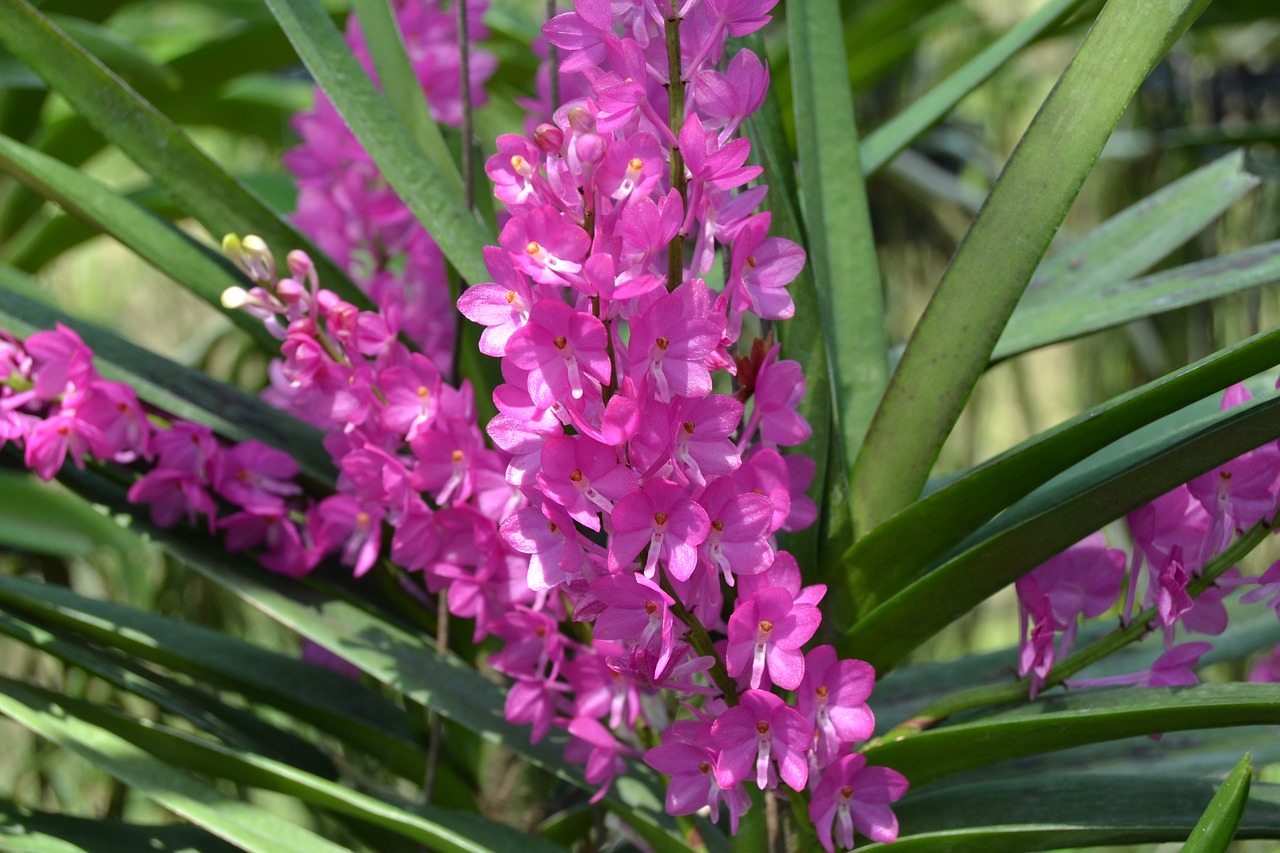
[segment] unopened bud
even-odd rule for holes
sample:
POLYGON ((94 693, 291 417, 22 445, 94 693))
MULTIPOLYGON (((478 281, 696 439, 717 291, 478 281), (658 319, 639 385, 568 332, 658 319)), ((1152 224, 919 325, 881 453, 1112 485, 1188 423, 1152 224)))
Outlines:
POLYGON ((255 235, 246 235, 240 242, 249 267, 249 273, 251 278, 260 283, 271 283, 275 277, 275 263, 268 246, 263 239, 255 235))
POLYGON ((604 159, 607 145, 603 137, 595 133, 585 133, 578 136, 575 140, 575 152, 582 163, 597 165, 604 159))
MULTIPOLYGON (((224 290, 221 295, 221 303, 223 307, 229 310, 237 310, 241 308, 252 301, 250 296, 244 288, 237 286, 233 286, 224 290)), ((227 242, 224 239, 224 251, 227 242)))
POLYGON ((287 253, 286 260, 287 266, 292 276, 296 279, 301 280, 305 279, 315 266, 307 253, 301 250, 295 249, 287 253))
POLYGON ((577 134, 594 132, 596 127, 595 119, 588 109, 579 105, 570 108, 567 114, 568 122, 571 128, 577 134))
POLYGON ((535 129, 533 137, 535 143, 540 150, 549 155, 559 154, 562 150, 564 142, 564 134, 560 129, 548 123, 542 123, 535 129))

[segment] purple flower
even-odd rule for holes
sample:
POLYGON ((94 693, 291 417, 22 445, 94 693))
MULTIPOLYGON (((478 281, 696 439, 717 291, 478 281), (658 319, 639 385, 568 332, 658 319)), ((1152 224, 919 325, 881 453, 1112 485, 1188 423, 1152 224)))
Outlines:
POLYGON ((711 738, 719 753, 715 765, 715 777, 721 788, 728 788, 754 775, 757 785, 762 789, 775 787, 778 777, 797 792, 804 789, 808 776, 809 768, 806 756, 811 742, 812 730, 799 713, 774 694, 758 690, 747 690, 739 697, 740 704, 727 710, 716 720, 711 729, 711 738))
POLYGON ((837 842, 845 849, 853 849, 855 831, 877 842, 890 843, 896 840, 898 833, 898 822, 888 804, 901 799, 908 787, 908 781, 897 771, 883 767, 867 767, 865 755, 855 754, 844 756, 827 768, 814 792, 809 808, 809 814, 818 832, 819 840, 828 853, 833 853, 837 842))

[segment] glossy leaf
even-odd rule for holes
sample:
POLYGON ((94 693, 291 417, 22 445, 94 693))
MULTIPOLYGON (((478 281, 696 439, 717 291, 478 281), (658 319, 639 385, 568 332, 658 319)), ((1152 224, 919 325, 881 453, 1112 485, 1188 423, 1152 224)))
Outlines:
POLYGON ((1088 294, 1075 293, 1060 300, 1038 300, 1018 306, 992 355, 994 361, 1053 343, 1066 340, 1142 318, 1205 302, 1229 294, 1280 281, 1280 241, 1275 241, 1108 287, 1091 288, 1088 294))
POLYGON ((169 810, 250 853, 297 853, 300 849, 315 853, 341 853, 345 849, 250 803, 234 800, 192 775, 158 759, 126 739, 64 711, 56 698, 29 686, 3 678, 0 682, 0 712, 37 734, 80 756, 169 810))
POLYGON ((1124 445, 1077 466, 1027 497, 961 544, 957 554, 874 609, 842 636, 837 645, 843 655, 865 659, 882 674, 894 666, 904 655, 983 600, 1048 559, 1113 520, 1211 468, 1280 435, 1280 396, 1273 394, 1266 399, 1187 422, 1174 418, 1172 424, 1157 422, 1124 445))
POLYGON ((403 201, 432 236, 452 266, 470 283, 487 281, 489 277, 482 261, 482 249, 496 240, 467 209, 458 193, 425 158, 414 140, 360 66, 318 0, 266 0, 270 8, 316 80, 403 201))
POLYGON ((8 609, 35 617, 131 655, 201 677, 291 713, 375 755, 405 774, 421 773, 422 757, 406 715, 382 698, 321 667, 249 644, 225 634, 112 602, 85 598, 65 589, 9 577, 0 577, 0 599, 8 609))
POLYGON ((1048 0, 1036 11, 993 42, 958 69, 949 74, 930 91, 912 102, 910 106, 867 135, 860 147, 862 171, 865 176, 876 173, 953 109, 958 103, 1033 41, 1047 32, 1084 4, 1085 0, 1048 0))
POLYGON ((73 496, 48 488, 28 475, 0 469, 0 548, 17 550, 57 557, 88 556, 104 538, 112 536, 113 523, 94 512, 73 496))
POLYGON ((0 170, 14 177, 71 213, 109 234, 134 251, 151 265, 219 310, 268 352, 276 352, 280 344, 267 331, 261 320, 241 311, 226 311, 221 306, 221 295, 227 288, 246 284, 246 279, 231 263, 211 248, 201 245, 169 223, 161 220, 145 209, 69 166, 4 137, 0 137, 0 170))
POLYGON ((6 23, 0 30, 0 42, 35 70, 91 124, 168 190, 174 198, 217 239, 230 232, 258 234, 281 255, 294 248, 304 249, 312 256, 325 286, 358 306, 367 307, 369 302, 347 276, 293 226, 195 146, 181 130, 49 22, 26 0, 0 0, 0 16, 6 23))
POLYGON ((1137 87, 1164 52, 1168 40, 1194 0, 1155 5, 1111 0, 1029 127, 950 264, 904 352, 856 462, 851 488, 857 529, 864 534, 918 498, 939 451, 985 367, 1004 326, 1057 229, 1137 87))
MULTIPOLYGON (((17 694, 30 702, 38 696, 61 706, 67 715, 115 735, 163 760, 188 770, 250 786, 273 791, 383 827, 444 853, 483 853, 525 848, 533 853, 554 853, 565 849, 537 836, 529 835, 477 814, 423 806, 398 806, 358 792, 345 785, 319 777, 273 759, 223 746, 80 700, 30 688, 17 694)), ((0 690, 7 685, 0 679, 0 690)))
POLYGON ((810 0, 803 14, 788 16, 788 34, 793 61, 791 65, 802 200, 808 243, 808 261, 823 295, 835 396, 834 416, 844 460, 853 461, 888 381, 882 288, 868 201, 860 170, 854 168, 859 159, 858 136, 853 110, 853 98, 846 78, 830 75, 830 69, 847 65, 842 29, 830 24, 840 16, 837 0, 810 0))
POLYGON ((1273 329, 1219 352, 1084 413, 1009 450, 907 508, 858 541, 845 555, 845 571, 832 576, 831 598, 842 603, 831 609, 834 627, 845 628, 903 588, 976 529, 1050 479, 1135 430, 1268 368, 1280 361, 1280 329, 1273 329))
MULTIPOLYGON (((1128 774, 1060 773, 1035 778, 997 779, 927 789, 907 796, 895 806, 902 832, 893 846, 872 844, 860 849, 925 853, 1012 853, 1110 845, 1127 845, 1181 841, 1214 789, 1214 781, 1202 777, 1161 773, 1139 776, 1128 774)), ((1280 785, 1255 785, 1240 826, 1239 838, 1280 839, 1280 785)))
POLYGON ((1223 853, 1234 838, 1247 802, 1252 780, 1253 766, 1251 754, 1246 753, 1217 791, 1182 849, 1182 853, 1223 853))
POLYGON ((915 790, 960 771, 974 769, 1025 756, 1138 735, 1192 729, 1280 722, 1280 685, 1234 683, 1178 688, 1128 688, 1074 691, 1067 695, 1042 699, 952 725, 946 725, 865 749, 868 764, 891 766, 906 775, 915 790))

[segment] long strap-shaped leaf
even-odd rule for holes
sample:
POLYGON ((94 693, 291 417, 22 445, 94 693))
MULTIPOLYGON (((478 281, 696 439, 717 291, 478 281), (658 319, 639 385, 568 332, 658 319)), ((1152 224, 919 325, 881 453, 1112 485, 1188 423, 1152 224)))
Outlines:
POLYGON ((205 424, 231 440, 240 441, 253 438, 288 451, 298 462, 303 473, 321 483, 331 484, 335 477, 334 464, 321 445, 318 430, 236 388, 124 341, 109 331, 75 319, 20 294, 18 290, 29 291, 31 280, 16 270, 0 265, 0 326, 22 337, 61 322, 79 333, 95 354, 95 364, 106 378, 129 383, 145 401, 179 417, 205 424))
POLYGON ((4 136, 0 136, 0 169, 78 217, 112 236, 138 254, 151 265, 219 310, 268 352, 277 352, 280 343, 267 332, 261 320, 241 311, 225 311, 221 305, 221 295, 228 287, 244 285, 245 279, 232 264, 215 251, 198 243, 169 223, 161 220, 149 211, 72 168, 4 136))
POLYGON ((128 741, 169 764, 254 787, 276 791, 387 828, 444 853, 501 853, 519 848, 538 853, 563 853, 564 848, 476 814, 437 808, 415 807, 412 811, 355 791, 348 787, 266 757, 215 744, 79 700, 0 679, 0 688, 30 706, 43 700, 59 704, 68 716, 128 741))
POLYGON ((37 734, 82 757, 169 810, 250 853, 344 853, 345 849, 264 809, 228 797, 195 777, 154 757, 126 739, 64 711, 57 698, 18 682, 0 681, 0 712, 37 734))
POLYGON ((482 258, 483 246, 495 242, 492 236, 466 208, 459 195, 424 156, 417 143, 364 72, 318 0, 266 0, 269 7, 293 43, 304 63, 396 192, 432 236, 455 269, 470 283, 489 280, 482 258))
POLYGON ((991 357, 994 361, 1043 346, 1214 299, 1232 293, 1280 281, 1280 241, 1272 241, 1240 251, 1190 264, 1051 302, 1038 302, 1017 308, 991 357))
POLYGON ((178 851, 185 853, 236 853, 236 848, 196 827, 180 824, 154 825, 127 823, 109 819, 95 820, 31 810, 0 800, 0 823, 7 843, 19 851, 55 851, 59 853, 138 853, 143 850, 178 851))
POLYGON ((870 175, 878 171, 949 112, 968 94, 988 79, 1009 60, 1034 40, 1056 25, 1083 4, 1085 0, 1049 0, 1034 13, 1013 27, 904 110, 867 135, 860 147, 863 174, 870 175))
POLYGON ((841 18, 838 0, 808 0, 802 13, 788 16, 797 140, 809 263, 813 265, 815 278, 824 295, 824 322, 834 357, 832 365, 836 418, 845 461, 852 462, 889 379, 882 290, 868 203, 861 169, 852 94, 847 76, 830 72, 847 64, 842 28, 831 24, 841 18))
MULTIPOLYGON (((861 849, 898 853, 1016 853, 1109 845, 1128 845, 1181 840, 1214 789, 1213 780, 1191 775, 1170 775, 1163 773, 1053 773, 1033 778, 1001 779, 928 789, 895 805, 902 832, 893 846, 873 845, 861 849)), ((1254 785, 1239 830, 1238 838, 1280 839, 1280 785, 1254 785)))
POLYGON ((294 248, 306 249, 316 263, 325 286, 358 306, 367 307, 370 303, 341 269, 314 247, 309 240, 258 197, 200 150, 184 133, 153 106, 48 21, 26 0, 0 0, 0 42, 37 72, 88 121, 171 193, 182 206, 217 238, 229 232, 257 233, 280 254, 294 248))
POLYGON ((869 748, 865 753, 870 764, 883 764, 898 769, 918 788, 952 774, 1009 760, 1083 745, 1153 733, 1230 726, 1280 723, 1280 685, 1233 683, 1181 688, 1126 688, 1078 692, 1062 697, 1044 699, 968 722, 937 728, 869 748))
POLYGON ((1264 370, 1280 361, 1280 331, 1277 327, 1123 395, 1027 441, 979 467, 944 488, 911 505, 859 540, 845 555, 843 571, 832 576, 831 598, 840 604, 828 611, 835 627, 841 630, 897 593, 971 533, 1048 480, 1137 429, 1264 370))
POLYGON ((1195 0, 1159 4, 1137 0, 1110 0, 1019 144, 949 266, 909 342, 855 464, 851 488, 858 531, 865 533, 918 497, 938 453, 986 365, 1003 328, 1063 218, 1136 89, 1163 53, 1195 0))
POLYGON ((1081 464, 1018 503, 962 545, 963 551, 875 608, 843 635, 837 645, 842 655, 865 659, 882 674, 894 666, 903 656, 980 602, 1100 527, 1192 478, 1280 435, 1280 394, 1266 399, 1163 431, 1155 438, 1081 464))

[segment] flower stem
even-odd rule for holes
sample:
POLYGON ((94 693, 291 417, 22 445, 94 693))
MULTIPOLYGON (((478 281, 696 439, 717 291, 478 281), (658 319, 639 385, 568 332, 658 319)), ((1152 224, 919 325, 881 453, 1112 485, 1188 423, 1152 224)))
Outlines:
POLYGON ((713 661, 709 674, 713 681, 720 690, 727 705, 731 707, 739 705, 739 696, 735 682, 729 675, 723 661, 705 627, 682 603, 665 577, 661 577, 660 585, 665 592, 672 597, 671 612, 690 629, 688 636, 690 644, 699 655, 711 657, 713 661))
MULTIPOLYGON (((682 75, 679 27, 681 20, 678 9, 679 0, 670 0, 670 13, 666 19, 665 31, 668 60, 668 122, 674 138, 670 154, 671 186, 679 192, 683 204, 687 207, 688 194, 683 157, 680 151, 678 139, 683 125, 685 106, 685 85, 682 75)), ((673 290, 683 282, 684 234, 678 232, 668 247, 668 290, 673 290)))
MULTIPOLYGON (((862 751, 874 746, 912 736, 930 728, 959 712, 994 705, 1011 703, 1026 699, 1029 695, 1030 679, 1024 678, 1011 683, 984 686, 954 692, 928 705, 913 717, 879 738, 866 742, 862 751)), ((1143 611, 1127 625, 1123 625, 1074 653, 1053 667, 1047 675, 1041 691, 1054 687, 1082 670, 1150 633, 1151 623, 1158 615, 1155 606, 1143 611)), ((1260 544, 1271 530, 1271 524, 1265 520, 1259 522, 1208 563, 1201 575, 1193 580, 1187 587, 1188 594, 1194 599, 1211 586, 1219 577, 1260 544)))

